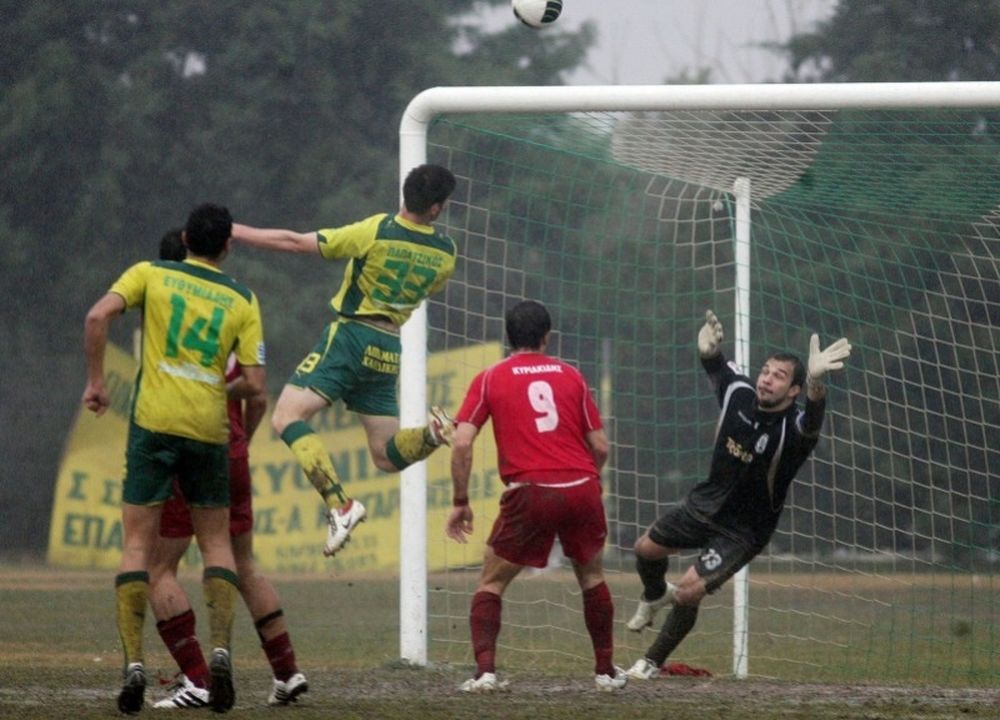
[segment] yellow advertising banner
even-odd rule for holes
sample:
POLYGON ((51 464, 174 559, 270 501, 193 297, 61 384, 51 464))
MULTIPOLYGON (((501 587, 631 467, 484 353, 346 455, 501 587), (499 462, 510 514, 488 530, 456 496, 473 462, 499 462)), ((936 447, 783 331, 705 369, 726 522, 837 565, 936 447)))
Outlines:
MULTIPOLYGON (((356 529, 347 548, 332 559, 321 555, 326 533, 325 508, 319 495, 303 474, 289 448, 270 430, 270 411, 255 436, 250 449, 254 514, 254 549, 260 566, 264 571, 314 573, 398 570, 400 541, 400 474, 382 472, 373 465, 361 421, 338 402, 313 418, 310 424, 322 439, 347 493, 366 505, 368 520, 356 529)), ((81 409, 67 443, 57 480, 47 559, 53 565, 113 569, 119 564, 121 545, 120 504, 130 396, 137 365, 129 354, 109 344, 105 365, 108 386, 112 396, 111 409, 100 418, 81 409)), ((474 374, 501 359, 503 350, 498 342, 433 354, 428 359, 428 402, 455 413, 474 374)), ((465 564, 464 557, 481 557, 484 534, 479 532, 461 552, 447 555, 447 544, 434 541, 441 536, 451 505, 450 451, 443 447, 427 460, 427 503, 428 569, 439 570, 454 564, 465 564)), ((494 517, 502 487, 496 468, 496 450, 488 427, 478 437, 470 492, 479 518, 494 517)), ((191 552, 186 562, 197 562, 197 552, 191 552)))

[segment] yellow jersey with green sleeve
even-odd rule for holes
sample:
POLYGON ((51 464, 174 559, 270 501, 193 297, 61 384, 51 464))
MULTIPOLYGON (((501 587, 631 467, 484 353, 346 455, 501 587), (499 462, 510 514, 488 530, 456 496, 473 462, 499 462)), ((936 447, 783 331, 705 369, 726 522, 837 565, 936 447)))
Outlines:
POLYGON ((455 270, 457 250, 453 240, 430 226, 410 222, 400 216, 381 213, 344 227, 317 230, 320 255, 327 259, 349 259, 341 287, 330 303, 338 315, 348 317, 382 315, 398 325, 402 325, 421 301, 440 290, 455 270))
POLYGON ((264 366, 265 354, 260 308, 254 293, 213 266, 191 258, 182 262, 166 261, 140 262, 127 269, 109 290, 124 298, 127 309, 140 308, 143 314, 141 359, 132 404, 132 421, 146 430, 174 435, 209 443, 226 443, 228 439, 228 420, 225 375, 228 355, 232 352, 241 366, 264 366))

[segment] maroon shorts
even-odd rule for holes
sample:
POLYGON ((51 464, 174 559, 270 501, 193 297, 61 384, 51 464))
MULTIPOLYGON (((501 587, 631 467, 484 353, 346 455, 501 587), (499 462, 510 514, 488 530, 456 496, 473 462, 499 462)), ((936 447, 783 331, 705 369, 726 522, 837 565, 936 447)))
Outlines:
POLYGON ((583 483, 566 486, 550 486, 528 483, 506 490, 500 500, 500 513, 495 522, 488 542, 496 555, 512 563, 540 568, 546 566, 555 538, 559 538, 564 554, 579 564, 585 564, 603 549, 607 535, 607 525, 602 500, 602 489, 598 479, 589 479, 583 483))
MULTIPOLYGON (((251 481, 248 458, 244 456, 229 459, 230 489, 230 535, 234 537, 249 532, 253 526, 251 491, 251 481)), ((164 503, 160 524, 160 537, 181 538, 194 536, 194 529, 189 508, 175 480, 173 496, 164 503)))

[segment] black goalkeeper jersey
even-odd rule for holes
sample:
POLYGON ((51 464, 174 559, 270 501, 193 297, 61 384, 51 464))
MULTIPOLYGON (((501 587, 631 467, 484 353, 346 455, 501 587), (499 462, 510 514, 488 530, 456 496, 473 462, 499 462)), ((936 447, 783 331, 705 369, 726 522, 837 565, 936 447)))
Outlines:
POLYGON ((755 387, 749 378, 738 373, 733 363, 728 363, 720 356, 701 361, 715 388, 721 409, 716 435, 709 476, 691 489, 685 501, 688 510, 695 516, 742 535, 761 547, 768 542, 778 522, 789 486, 799 469, 818 442, 826 402, 806 400, 804 411, 795 403, 782 412, 765 412, 758 408, 755 387))

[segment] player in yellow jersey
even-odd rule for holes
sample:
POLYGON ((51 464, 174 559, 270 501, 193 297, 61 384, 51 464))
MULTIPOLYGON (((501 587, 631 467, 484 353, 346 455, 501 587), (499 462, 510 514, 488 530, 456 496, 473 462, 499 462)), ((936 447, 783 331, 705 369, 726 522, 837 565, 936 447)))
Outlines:
POLYGON ((339 398, 360 417, 375 466, 386 472, 398 471, 429 456, 440 444, 448 444, 455 425, 440 408, 432 408, 428 426, 400 429, 396 393, 401 347, 398 329, 425 298, 441 290, 454 271, 457 251, 453 240, 432 228, 457 184, 451 171, 439 165, 425 164, 412 169, 403 183, 403 205, 397 214, 378 214, 347 226, 304 233, 289 230, 256 228, 238 224, 233 226, 233 239, 259 248, 317 255, 326 260, 349 260, 342 282, 330 304, 337 316, 324 330, 318 343, 297 367, 278 398, 272 417, 272 426, 291 450, 328 507, 329 531, 323 554, 333 556, 348 541, 351 531, 367 516, 363 504, 349 497, 339 482, 328 453, 308 422, 318 412, 339 398))
POLYGON ((194 528, 204 562, 203 589, 208 606, 212 650, 209 703, 215 711, 226 712, 234 703, 230 640, 238 582, 229 534, 228 419, 226 399, 248 397, 265 391, 263 330, 257 297, 248 289, 219 270, 228 251, 233 219, 225 208, 205 203, 195 208, 188 217, 183 236, 189 253, 185 262, 141 262, 129 267, 89 311, 85 323, 86 385, 82 399, 85 406, 101 416, 110 403, 104 380, 104 357, 110 321, 128 309, 142 309, 142 350, 130 421, 122 499, 123 552, 116 581, 117 623, 125 654, 124 680, 117 707, 124 713, 136 713, 142 708, 145 688, 142 635, 149 585, 149 557, 157 538, 162 504, 171 496, 175 475, 191 508, 194 528), (232 351, 243 370, 242 378, 226 387, 226 360, 232 351))
MULTIPOLYGON (((299 669, 280 598, 274 586, 258 569, 254 556, 252 486, 249 461, 249 443, 266 412, 267 400, 263 393, 256 397, 228 401, 227 406, 229 419, 230 533, 241 594, 274 677, 267 703, 271 705, 287 705, 295 702, 309 689, 306 677, 299 669)), ((190 509, 182 493, 176 492, 165 504, 160 521, 159 538, 150 555, 150 604, 156 623, 156 630, 180 669, 168 695, 152 705, 156 709, 191 709, 208 705, 210 671, 196 633, 196 617, 188 596, 178 579, 178 567, 194 535, 190 509)), ((160 241, 159 256, 161 260, 183 261, 187 256, 180 228, 167 232, 160 241)), ((242 375, 242 370, 231 363, 227 367, 227 383, 242 375)))

